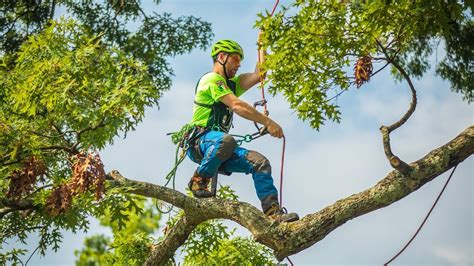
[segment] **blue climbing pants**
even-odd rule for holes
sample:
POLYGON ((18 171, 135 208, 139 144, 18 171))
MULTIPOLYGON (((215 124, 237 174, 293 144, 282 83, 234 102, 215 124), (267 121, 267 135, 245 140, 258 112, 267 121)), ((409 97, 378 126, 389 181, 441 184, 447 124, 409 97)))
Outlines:
POLYGON ((213 178, 217 172, 227 174, 236 172, 252 174, 254 184, 258 198, 262 201, 268 196, 273 196, 277 195, 277 190, 273 183, 273 179, 271 175, 271 167, 268 159, 256 151, 248 150, 237 145, 235 139, 229 134, 217 131, 209 131, 198 139, 193 147, 187 150, 187 155, 191 160, 199 164, 197 171, 198 175, 203 178, 213 178))

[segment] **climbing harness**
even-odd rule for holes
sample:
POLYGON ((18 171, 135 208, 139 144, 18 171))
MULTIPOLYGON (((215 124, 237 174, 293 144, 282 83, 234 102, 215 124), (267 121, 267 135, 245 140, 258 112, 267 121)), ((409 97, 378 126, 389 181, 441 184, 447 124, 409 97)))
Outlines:
MULTIPOLYGON (((178 132, 170 133, 166 134, 172 136, 172 142, 177 146, 175 154, 175 163, 173 167, 170 172, 166 175, 165 179, 168 181, 162 186, 167 187, 170 182, 172 183, 172 189, 175 189, 176 174, 178 167, 183 161, 186 156, 187 150, 194 145, 196 140, 206 133, 208 130, 204 128, 196 127, 186 125, 178 132), (182 150, 180 155, 180 149, 182 150)), ((157 201, 155 205, 159 212, 165 214, 170 213, 173 209, 173 204, 168 210, 162 210, 157 201)))
POLYGON ((386 266, 390 263, 394 261, 398 256, 402 254, 415 238, 421 230, 424 225, 435 207, 446 188, 452 177, 457 167, 457 165, 456 164, 444 185, 441 191, 427 214, 424 219, 415 233, 411 238, 399 252, 392 258, 383 265, 386 266))

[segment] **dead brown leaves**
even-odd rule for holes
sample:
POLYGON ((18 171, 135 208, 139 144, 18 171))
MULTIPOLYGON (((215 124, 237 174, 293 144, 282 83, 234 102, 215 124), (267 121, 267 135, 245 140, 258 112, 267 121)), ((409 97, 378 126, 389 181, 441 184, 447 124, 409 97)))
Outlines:
MULTIPOLYGON (((51 215, 58 215, 64 212, 70 208, 74 197, 92 190, 95 194, 96 200, 100 200, 105 190, 105 178, 106 176, 103 164, 98 154, 89 152, 76 154, 71 159, 72 163, 72 176, 68 181, 53 189, 46 201, 46 208, 51 215)), ((47 170, 44 161, 35 156, 31 156, 25 163, 21 170, 14 170, 10 176, 10 183, 6 196, 15 201, 30 195, 38 181, 38 177, 45 175, 47 170)))
POLYGON ((359 58, 356 63, 354 67, 354 71, 355 81, 357 88, 360 88, 364 83, 369 81, 373 70, 372 61, 372 57, 368 56, 364 56, 360 58, 359 58))
POLYGON ((31 156, 24 164, 23 168, 20 170, 16 170, 11 174, 10 179, 9 189, 7 193, 7 197, 16 200, 20 199, 23 196, 31 192, 33 189, 38 177, 44 175, 46 172, 46 168, 44 162, 40 159, 35 156, 31 156))
POLYGON ((48 198, 46 202, 47 208, 46 208, 51 215, 56 216, 63 213, 71 207, 73 198, 73 194, 72 194, 70 189, 68 183, 66 183, 54 189, 48 198))
POLYGON ((97 200, 100 200, 105 190, 105 176, 106 176, 103 164, 98 154, 96 153, 80 153, 72 157, 73 164, 72 167, 72 177, 69 181, 54 189, 47 200, 47 208, 51 215, 58 215, 63 213, 70 208, 74 197, 88 191, 94 191, 97 200))
POLYGON ((73 171, 73 176, 70 183, 71 185, 71 189, 74 193, 79 194, 84 192, 91 188, 95 188, 95 195, 97 200, 99 200, 103 194, 105 189, 105 172, 104 167, 99 155, 96 153, 89 153, 85 155, 80 153, 75 156, 74 161, 75 161, 72 167, 73 171))

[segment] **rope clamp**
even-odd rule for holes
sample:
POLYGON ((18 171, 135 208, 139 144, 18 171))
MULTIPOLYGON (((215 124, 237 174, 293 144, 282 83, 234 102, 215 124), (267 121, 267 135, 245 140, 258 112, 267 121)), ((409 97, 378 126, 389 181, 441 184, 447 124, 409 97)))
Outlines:
POLYGON ((262 99, 262 100, 254 102, 254 108, 257 106, 264 106, 267 102, 267 100, 266 99, 262 99))

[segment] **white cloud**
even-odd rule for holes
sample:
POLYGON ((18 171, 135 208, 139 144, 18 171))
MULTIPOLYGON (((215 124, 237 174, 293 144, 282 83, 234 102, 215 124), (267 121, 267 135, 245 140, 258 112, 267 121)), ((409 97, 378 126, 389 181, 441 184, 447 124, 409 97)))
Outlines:
POLYGON ((435 247, 433 251, 434 255, 439 258, 443 260, 450 265, 465 266, 474 265, 474 252, 472 246, 463 247, 441 246, 435 247))

